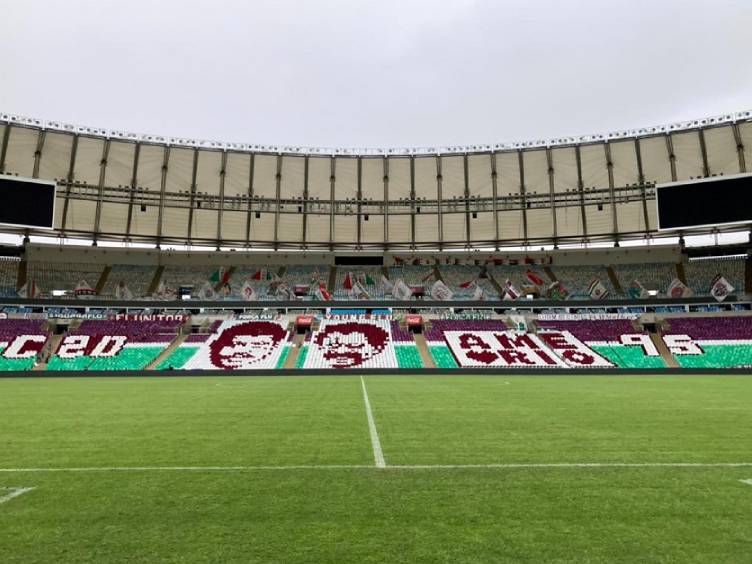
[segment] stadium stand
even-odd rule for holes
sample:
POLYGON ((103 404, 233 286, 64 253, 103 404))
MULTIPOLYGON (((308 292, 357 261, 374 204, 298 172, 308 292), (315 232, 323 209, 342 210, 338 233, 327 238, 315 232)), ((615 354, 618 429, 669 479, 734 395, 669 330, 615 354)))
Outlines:
POLYGON ((551 321, 538 319, 535 323, 540 330, 556 330, 569 332, 595 352, 603 357, 615 366, 625 368, 661 368, 667 366, 653 343, 648 333, 636 328, 631 320, 625 319, 601 320, 555 320, 551 321))
POLYGON ((0 297, 15 297, 17 294, 16 290, 18 275, 18 270, 20 262, 20 259, 16 257, 0 257, 0 297))
POLYGON ((484 299, 498 299, 500 295, 488 277, 481 278, 481 267, 470 265, 442 265, 438 267, 444 282, 454 293, 453 299, 470 299, 474 298, 476 286, 480 287, 483 291, 484 299))
POLYGON ((100 294, 101 297, 112 298, 116 298, 116 289, 121 282, 125 285, 135 299, 148 297, 148 291, 156 270, 155 266, 125 265, 120 265, 113 265, 106 282, 100 294))
POLYGON ((49 333, 45 328, 46 322, 42 320, 30 320, 0 319, 0 371, 24 371, 33 369, 49 338, 49 333))
POLYGON ((614 269, 621 284, 622 288, 627 289, 635 280, 639 281, 646 290, 656 290, 662 294, 665 294, 672 281, 677 278, 676 264, 664 263, 637 263, 631 264, 614 265, 614 269))
POLYGON ((667 318, 663 331, 663 340, 681 367, 693 368, 730 367, 752 367, 752 316, 715 316, 713 317, 675 317, 667 318))
POLYGON ((688 285, 696 295, 707 295, 712 284, 716 276, 720 275, 727 279, 734 288, 736 293, 745 294, 745 261, 743 258, 733 257, 735 258, 721 259, 693 260, 685 261, 684 268, 688 285))
POLYGON ((562 283, 567 292, 568 299, 590 299, 588 291, 589 286, 593 280, 598 280, 603 284, 608 292, 607 297, 617 297, 621 295, 613 285, 611 281, 606 267, 599 265, 579 265, 575 266, 553 266, 552 270, 558 281, 562 283))
POLYGON ((79 327, 68 332, 62 339, 57 349, 47 364, 47 370, 144 370, 175 339, 182 324, 182 320, 127 320, 83 320, 79 327))
POLYGON ((306 340, 305 352, 301 351, 303 358, 302 368, 324 368, 341 369, 364 368, 399 368, 391 332, 392 326, 389 320, 360 318, 345 319, 325 319, 314 333, 306 340))
POLYGON ((55 263, 51 262, 45 263, 29 262, 27 269, 27 280, 32 281, 46 294, 50 294, 54 290, 60 290, 68 292, 73 295, 79 283, 85 281, 91 289, 95 289, 104 269, 103 265, 88 263, 55 263))

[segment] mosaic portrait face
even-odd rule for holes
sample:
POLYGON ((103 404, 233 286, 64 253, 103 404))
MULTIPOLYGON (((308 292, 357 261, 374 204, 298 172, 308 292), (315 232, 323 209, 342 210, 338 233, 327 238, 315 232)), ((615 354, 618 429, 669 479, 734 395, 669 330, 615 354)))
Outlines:
POLYGON ((380 327, 369 324, 352 322, 327 325, 325 330, 319 333, 316 338, 316 343, 323 351, 323 358, 334 368, 346 368, 358 366, 384 351, 388 341, 388 333, 380 327))
POLYGON ((219 337, 210 344, 210 356, 211 364, 218 368, 230 370, 253 368, 273 354, 286 336, 286 332, 279 324, 268 322, 249 322, 232 326, 223 331, 219 337))

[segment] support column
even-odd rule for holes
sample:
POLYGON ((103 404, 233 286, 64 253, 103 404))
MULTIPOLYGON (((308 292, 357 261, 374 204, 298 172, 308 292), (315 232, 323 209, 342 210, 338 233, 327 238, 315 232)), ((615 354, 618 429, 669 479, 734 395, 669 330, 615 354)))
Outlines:
POLYGON ((616 210, 615 191, 615 186, 613 170, 613 164, 610 144, 607 140, 604 144, 604 148, 607 166, 608 175, 609 191, 611 202, 612 227, 614 241, 617 246, 619 238, 618 219, 616 210))
POLYGON ((79 138, 78 134, 74 134, 71 149, 68 173, 66 179, 66 185, 61 222, 61 237, 65 239, 65 231, 67 224, 67 220, 72 183, 74 179, 77 151, 79 138))
POLYGON ((411 209, 411 244, 410 246, 411 250, 415 250, 415 227, 416 201, 417 199, 415 187, 415 157, 410 155, 410 187, 411 209))
POLYGON ((250 248, 251 223, 251 219, 254 212, 253 209, 254 183, 255 154, 251 153, 249 157, 250 161, 249 166, 248 193, 247 209, 246 228, 246 236, 245 247, 250 248))
POLYGON ((362 226, 361 222, 362 210, 362 157, 358 156, 357 159, 357 181, 356 222, 357 220, 356 229, 356 235, 357 233, 356 241, 357 249, 361 249, 362 233, 362 226))
POLYGON ((335 201, 336 170, 336 160, 333 155, 330 159, 330 214, 329 237, 329 250, 334 250, 335 201))
POLYGON ((466 247, 470 249, 471 239, 471 225, 470 202, 469 180, 468 157, 467 152, 463 156, 463 172, 464 186, 465 208, 466 238, 466 247))
POLYGON ((732 124, 732 129, 734 137, 736 144, 737 153, 739 164, 739 173, 746 173, 747 169, 746 166, 744 150, 745 148, 741 135, 738 124, 732 124))
POLYGON ((581 153, 580 145, 576 145, 575 150, 577 173, 577 184, 579 195, 583 233, 583 240, 588 241, 588 232, 586 214, 584 199, 584 184, 582 176, 581 153))
POLYGON ((442 209, 443 205, 443 181, 441 157, 438 154, 435 158, 436 167, 437 189, 437 200, 438 204, 437 208, 438 234, 438 242, 439 250, 443 250, 443 243, 444 239, 443 234, 443 213, 442 209))
POLYGON ((165 145, 163 153, 163 164, 161 168, 160 195, 157 230, 157 248, 161 248, 163 225, 164 205, 168 167, 170 152, 170 147, 165 145))
POLYGON ((388 159, 385 155, 382 159, 383 182, 384 214, 383 228, 384 246, 385 251, 389 249, 389 192, 389 163, 388 159))
POLYGON ((187 239, 186 243, 190 246, 192 238, 192 232, 194 209, 196 205, 197 178, 198 160, 198 149, 196 148, 193 152, 192 172, 190 190, 187 232, 187 239))
POLYGON ((303 208, 302 229, 302 248, 307 250, 307 232, 308 224, 307 220, 308 210, 309 188, 309 157, 307 154, 304 158, 304 178, 303 199, 302 210, 303 208))
POLYGON ((699 129, 698 134, 703 164, 703 174, 706 178, 711 176, 711 172, 707 155, 706 143, 703 129, 699 129))
POLYGON ((277 157, 275 183, 275 193, 276 207, 274 219, 274 239, 273 246, 274 250, 277 250, 279 245, 279 224, 281 200, 281 188, 282 168, 283 158, 280 153, 277 157))
MULTIPOLYGON (((5 167, 6 161, 7 150, 9 142, 10 133, 11 129, 11 125, 7 124, 4 131, 2 142, 0 146, 0 174, 4 174, 6 171, 5 167)), ((78 137, 74 135, 74 139, 78 137)))
POLYGON ((551 147, 547 147, 546 150, 547 168, 549 187, 549 195, 552 218, 553 235, 554 249, 558 248, 558 230, 556 209, 555 186, 555 170, 553 166, 553 159, 551 147))
POLYGON ((108 138, 104 141, 100 164, 100 170, 97 189, 97 202, 95 216, 94 228, 93 245, 96 246, 97 244, 100 231, 101 221, 101 212, 104 188, 106 176, 106 170, 111 142, 108 138))
POLYGON ((133 207, 135 196, 138 186, 138 166, 141 148, 141 144, 137 142, 134 149, 134 155, 129 194, 129 200, 127 216, 126 237, 126 241, 130 240, 131 231, 132 225, 133 207))
POLYGON ((491 176, 492 188, 492 203, 494 222, 494 227, 495 239, 494 243, 496 252, 499 250, 500 231, 499 230, 498 203, 498 178, 496 152, 494 151, 490 153, 491 176))
POLYGON ((636 154, 636 158, 638 170, 638 180, 641 193, 643 212, 643 216, 645 228, 645 236, 649 237, 650 228, 649 223, 649 217, 647 207, 646 189, 645 188, 646 181, 641 157, 641 147, 637 137, 634 141, 636 154))
POLYGON ((32 178, 37 179, 39 175, 39 168, 43 149, 46 137, 46 132, 40 129, 38 132, 37 141, 36 147, 34 155, 34 163, 33 167, 32 178))
POLYGON ((225 198, 225 186, 226 172, 228 160, 228 154, 226 150, 223 150, 221 154, 221 166, 219 176, 219 206, 217 219, 216 242, 216 250, 220 250, 222 239, 222 227, 225 198))

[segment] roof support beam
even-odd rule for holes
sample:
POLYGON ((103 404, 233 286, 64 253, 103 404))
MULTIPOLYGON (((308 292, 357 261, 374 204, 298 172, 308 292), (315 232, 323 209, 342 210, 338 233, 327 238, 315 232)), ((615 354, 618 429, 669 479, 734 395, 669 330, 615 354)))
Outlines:
POLYGON ((245 247, 250 248, 251 222, 251 218, 254 212, 253 209, 254 183, 255 153, 251 153, 249 157, 250 158, 249 167, 248 192, 246 226, 245 247))
POLYGON ((283 157, 278 153, 276 163, 275 188, 275 194, 276 206, 274 218, 273 245, 274 250, 278 250, 279 232, 279 224, 281 201, 281 186, 283 157))
POLYGON ((133 206, 136 192, 138 185, 138 166, 141 147, 141 143, 137 142, 135 145, 130 187, 128 210, 126 230, 126 243, 130 240, 132 226, 133 206))
POLYGON ((470 201, 469 178, 468 156, 466 152, 463 156, 463 177, 465 205, 466 244, 466 248, 470 248, 471 240, 471 220, 470 201))
POLYGON ((221 161, 219 175, 219 207, 217 217, 216 242, 216 250, 219 250, 222 242, 222 227, 224 207, 225 197, 225 186, 226 172, 228 161, 228 154, 226 150, 223 150, 221 154, 221 161))
POLYGON ((65 238, 65 232, 67 225, 67 219, 69 207, 71 188, 74 179, 76 160, 79 138, 79 134, 74 134, 73 137, 70 156, 68 172, 66 179, 65 195, 63 205, 63 209, 61 221, 61 238, 65 238))
POLYGON ((739 173, 747 173, 744 150, 745 148, 739 127, 737 123, 735 123, 731 126, 736 146, 739 165, 739 173))
POLYGON ((410 246, 411 250, 415 250, 415 234, 416 222, 415 218, 417 205, 417 197, 415 187, 415 157, 411 156, 409 159, 410 165, 410 189, 411 211, 411 233, 410 246))
POLYGON ((11 124, 6 124, 3 136, 2 143, 0 146, 0 174, 5 174, 5 168, 7 151, 11 130, 11 124))
POLYGON ((500 237, 499 230, 498 203, 498 178, 496 152, 492 151, 490 154, 491 180, 492 188, 492 207, 494 222, 494 247, 497 252, 499 249, 499 241, 500 237))
POLYGON ((389 243, 390 239, 389 238, 389 161, 387 157, 382 157, 383 187, 384 209, 383 227, 384 251, 388 250, 390 246, 389 243))
POLYGON ((39 176, 39 170, 42 153, 46 137, 46 131, 40 129, 38 133, 37 142, 35 151, 34 156, 34 163, 33 167, 32 178, 37 179, 39 176))
POLYGON ((161 169, 160 194, 157 230, 157 242, 156 247, 161 248, 163 229, 163 221, 165 197, 168 169, 170 154, 170 147, 166 145, 163 151, 163 163, 161 169))
POLYGON ((444 239, 443 232, 443 212, 442 214, 443 200, 442 194, 443 188, 443 180, 441 156, 437 155, 435 158, 437 186, 437 198, 438 206, 437 210, 438 218, 437 216, 438 224, 438 246, 439 250, 443 250, 443 243, 444 239))
POLYGON ((607 140, 604 144, 604 148, 608 175, 609 190, 612 221, 612 229, 615 245, 618 246, 618 232, 619 234, 618 225, 618 220, 616 210, 614 174, 613 169, 614 166, 612 161, 611 146, 607 140))
POLYGON ((558 248, 558 232, 556 208, 555 195, 555 171, 553 165, 553 157, 551 147, 546 148, 547 169, 549 188, 549 193, 552 221, 552 231, 554 248, 558 248))
POLYGON ((362 235, 362 226, 361 222, 362 212, 362 200, 363 196, 362 189, 362 157, 357 157, 357 188, 356 219, 356 227, 357 235, 356 239, 357 245, 356 249, 361 249, 362 235))
POLYGON ((673 147, 673 143, 672 138, 670 134, 666 134, 665 137, 666 148, 667 150, 670 167, 671 174, 671 178, 673 182, 677 181, 676 158, 673 147))
POLYGON ((703 129, 699 129, 698 134, 702 159, 703 167, 703 174, 706 178, 711 176, 711 172, 707 155, 706 143, 703 129))
POLYGON ((641 148, 639 141, 636 137, 634 141, 638 173, 638 180, 641 192, 643 214, 643 218, 645 229, 645 236, 649 238, 650 235, 649 216, 647 208, 647 202, 645 186, 646 180, 642 161, 641 148))
POLYGON ((193 223, 194 208, 196 207, 197 203, 196 193, 197 189, 197 174, 199 153, 196 147, 193 152, 192 171, 190 190, 188 215, 187 236, 186 246, 191 244, 193 223))
POLYGON ((335 211, 335 195, 336 173, 336 160, 334 156, 330 156, 330 211, 329 234, 329 250, 334 250, 334 233, 335 211))
POLYGON ((528 247, 528 232, 527 209, 527 200, 525 180, 522 149, 517 151, 518 159, 519 173, 520 183, 519 190, 522 207, 523 239, 525 245, 523 246, 528 247))
POLYGON ((575 153, 577 173, 577 185, 580 203, 583 238, 586 243, 588 239, 588 230, 585 205, 584 192, 584 185, 582 173, 581 154, 580 145, 575 145, 575 153))
POLYGON ((307 249, 307 240, 308 218, 308 209, 309 187, 309 157, 307 154, 304 158, 304 175, 303 196, 303 200, 302 204, 303 208, 302 227, 302 245, 303 249, 307 249))
POLYGON ((97 202, 95 214, 93 245, 96 246, 97 244, 100 231, 103 194, 106 177, 106 172, 111 142, 108 138, 104 142, 100 163, 100 167, 97 191, 97 202))

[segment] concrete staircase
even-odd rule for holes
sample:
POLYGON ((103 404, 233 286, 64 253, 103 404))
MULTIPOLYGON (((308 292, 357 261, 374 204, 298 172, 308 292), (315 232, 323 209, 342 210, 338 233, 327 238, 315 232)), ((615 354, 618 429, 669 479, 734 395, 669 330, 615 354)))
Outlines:
POLYGON ((415 333, 413 337, 420 355, 424 368, 436 368, 434 360, 428 349, 427 343, 423 334, 415 333))
POLYGON ((188 335, 179 334, 157 357, 154 361, 147 365, 146 370, 154 370, 165 360, 171 355, 173 351, 179 347, 186 339, 188 335))
POLYGON ((672 354, 659 334, 651 332, 650 337, 653 343, 656 347, 665 363, 667 367, 672 368, 679 368, 680 366, 676 359, 672 354))
POLYGON ((285 360, 283 367, 285 369, 292 369, 296 367, 297 362, 300 351, 305 341, 305 334, 296 334, 293 339, 293 344, 290 348, 290 350, 285 360))

